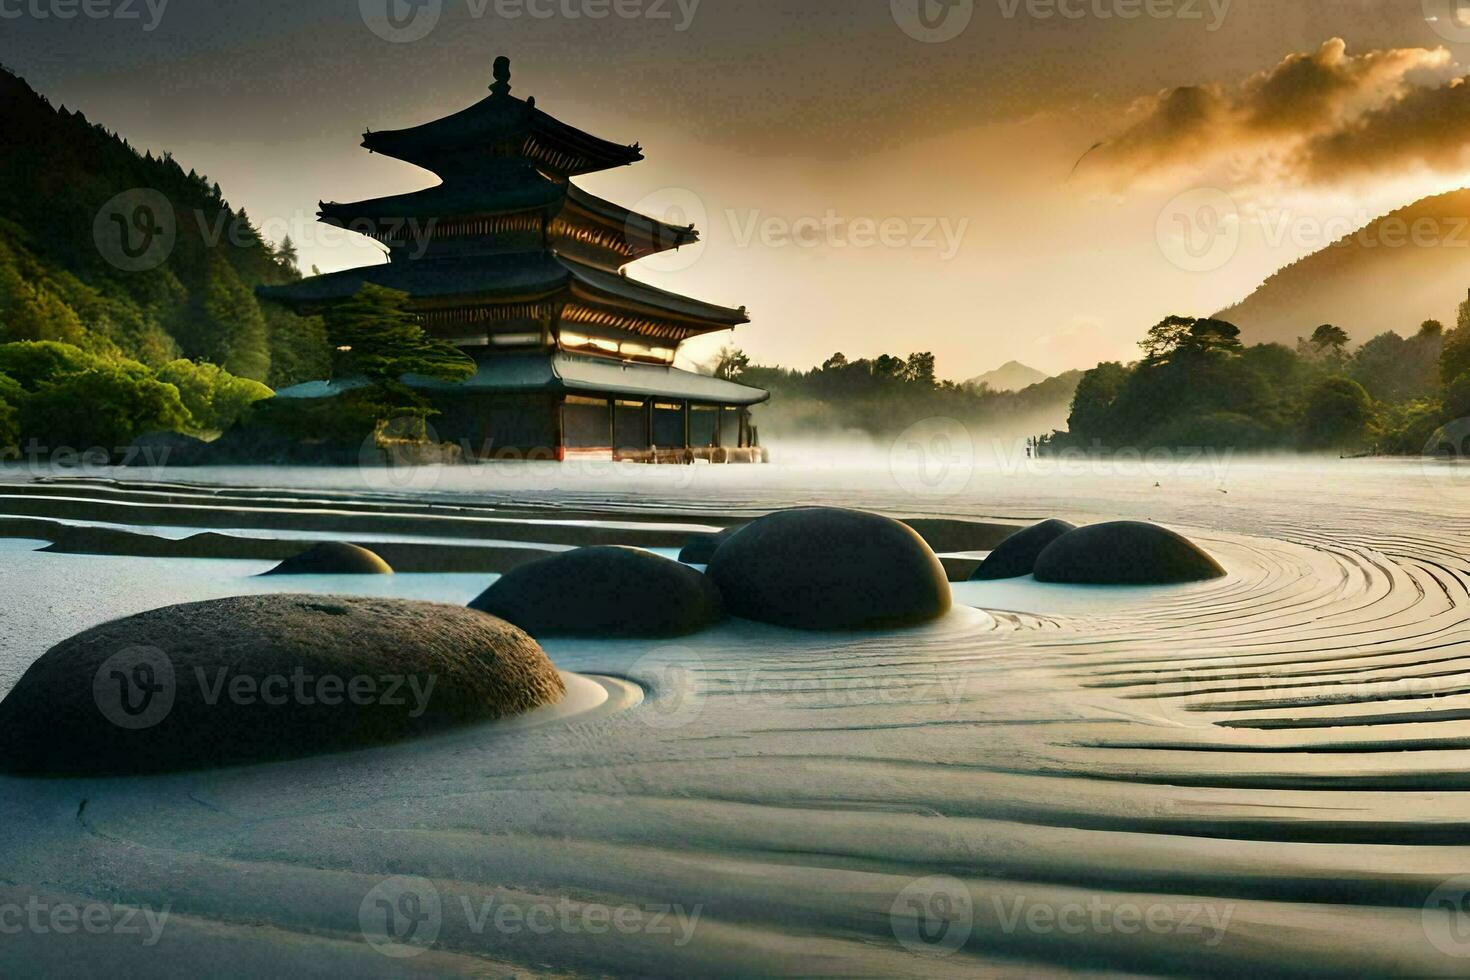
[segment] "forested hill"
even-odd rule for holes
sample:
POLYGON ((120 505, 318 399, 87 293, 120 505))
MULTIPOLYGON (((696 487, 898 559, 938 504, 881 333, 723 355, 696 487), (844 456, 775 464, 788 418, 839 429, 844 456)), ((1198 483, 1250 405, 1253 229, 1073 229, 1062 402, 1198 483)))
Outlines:
POLYGON ((232 209, 216 184, 172 159, 137 153, 124 138, 88 121, 82 113, 56 107, 13 74, 0 67, 0 343, 22 340, 61 340, 100 355, 129 357, 155 367, 180 356, 215 363, 232 373, 280 386, 323 375, 327 354, 320 323, 256 301, 253 288, 300 278, 289 239, 278 247, 263 239, 244 212, 232 209))
POLYGON ((1388 330, 1411 333, 1426 319, 1451 321, 1470 284, 1470 190, 1460 190, 1423 199, 1382 217, 1274 274, 1245 300, 1215 315, 1239 327, 1246 343, 1277 342, 1292 346, 1298 337, 1309 336, 1317 325, 1329 323, 1344 329, 1355 343, 1362 343, 1388 330))

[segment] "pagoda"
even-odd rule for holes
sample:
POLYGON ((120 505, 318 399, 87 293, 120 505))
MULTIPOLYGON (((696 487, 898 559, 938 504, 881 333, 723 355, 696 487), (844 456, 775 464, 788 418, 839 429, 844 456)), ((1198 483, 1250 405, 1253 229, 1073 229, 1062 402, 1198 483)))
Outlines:
MULTIPOLYGON (((478 364, 475 376, 459 384, 406 376, 441 412, 433 421, 440 440, 462 443, 482 458, 567 458, 576 456, 658 462, 762 460, 749 408, 768 399, 768 392, 673 367, 681 343, 749 322, 744 308, 730 309, 651 287, 626 276, 625 267, 641 258, 697 242, 696 228, 673 226, 594 196, 573 184, 571 178, 641 161, 641 147, 608 142, 559 121, 511 92, 509 58, 496 59, 489 96, 467 109, 413 128, 364 134, 363 147, 432 171, 442 183, 418 192, 357 202, 320 204, 319 221, 368 235, 387 249, 388 262, 261 289, 261 294, 308 316, 349 297, 368 282, 407 293, 426 331, 460 348, 478 364)), ((278 398, 328 398, 365 382, 342 379, 304 384, 278 392, 278 398)))

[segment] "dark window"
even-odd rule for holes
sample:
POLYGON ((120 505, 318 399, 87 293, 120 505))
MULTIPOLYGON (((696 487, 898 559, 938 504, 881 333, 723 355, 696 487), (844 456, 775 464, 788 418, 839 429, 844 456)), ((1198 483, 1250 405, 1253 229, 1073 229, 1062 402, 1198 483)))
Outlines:
POLYGON ((684 414, 683 405, 675 403, 656 403, 654 414, 654 444, 662 448, 686 448, 684 414))
POLYGON ((640 402, 617 401, 615 408, 615 448, 629 450, 645 450, 649 448, 649 432, 648 407, 646 403, 640 402))
POLYGON ((719 422, 719 409, 707 406, 690 406, 690 446, 695 447, 707 447, 715 445, 719 422))
POLYGON ((611 439, 611 423, 608 401, 575 397, 568 397, 563 409, 564 445, 568 448, 607 448, 611 439))

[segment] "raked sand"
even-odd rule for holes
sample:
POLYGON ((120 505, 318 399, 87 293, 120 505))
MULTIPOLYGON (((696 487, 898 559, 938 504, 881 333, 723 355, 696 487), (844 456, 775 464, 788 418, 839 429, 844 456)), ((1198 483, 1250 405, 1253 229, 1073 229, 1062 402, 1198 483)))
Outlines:
MULTIPOLYGON (((569 703, 520 719, 380 749, 204 773, 111 780, 0 780, 0 914, 39 906, 41 921, 0 937, 0 974, 105 970, 113 975, 696 974, 976 975, 1249 973, 1463 975, 1469 970, 1470 816, 1469 473, 1417 463, 1240 463, 1225 467, 980 470, 960 495, 923 497, 883 468, 860 473, 762 468, 596 473, 446 471, 432 487, 349 487, 355 476, 304 472, 166 473, 167 479, 273 488, 308 511, 397 494, 498 507, 519 525, 626 527, 655 538, 661 525, 712 526, 789 503, 846 503, 894 513, 990 520, 1156 518, 1192 535, 1226 565, 1228 578, 1189 587, 1111 590, 1017 582, 955 585, 956 610, 928 627, 873 634, 805 634, 735 620, 679 642, 546 641, 544 647, 574 685, 569 703), (46 914, 98 907, 98 931, 51 929, 46 914)), ((271 562, 39 553, 37 541, 0 540, 0 692, 49 644, 96 622, 168 603, 263 590, 354 592, 465 602, 488 584, 487 574, 403 575, 368 581, 255 579, 271 562)))

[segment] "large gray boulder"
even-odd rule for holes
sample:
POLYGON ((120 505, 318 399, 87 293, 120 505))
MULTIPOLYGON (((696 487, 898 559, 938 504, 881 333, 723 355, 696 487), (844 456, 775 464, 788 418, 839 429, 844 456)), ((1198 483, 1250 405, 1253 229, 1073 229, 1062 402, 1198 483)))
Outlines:
POLYGON ((562 699, 564 683, 540 647, 522 631, 492 617, 461 607, 395 600, 329 596, 269 595, 237 597, 163 608, 99 625, 58 644, 33 664, 0 706, 0 770, 25 774, 125 774, 248 763, 383 743, 446 727, 518 714, 562 699))
POLYGON ((1085 526, 1059 537, 1042 551, 1036 561, 1034 573, 1038 581, 1057 583, 1113 585, 1148 585, 1185 583, 1209 580, 1224 576, 1226 572, 1212 557, 1182 535, 1153 524, 1133 521, 1122 521, 1085 526))
POLYGON ((747 618, 800 629, 839 630, 889 627, 923 622, 940 616, 951 608, 951 594, 944 567, 919 534, 903 524, 876 514, 833 508, 809 508, 780 512, 756 520, 729 538, 714 555, 708 570, 731 613, 747 618))
POLYGON ((340 542, 322 542, 282 562, 263 575, 302 575, 325 574, 348 575, 380 575, 393 573, 392 567, 375 552, 352 544, 340 542))
POLYGON ((1007 538, 994 549, 971 577, 971 581, 990 581, 1016 578, 1031 575, 1034 570, 1036 560, 1044 549, 1063 535, 1076 530, 1076 526, 1068 522, 1053 519, 1028 527, 1007 538))
POLYGON ((706 576, 690 567, 652 553, 625 547, 594 547, 575 550, 513 568, 470 604, 473 608, 513 623, 535 636, 660 637, 683 635, 703 629, 724 617, 720 596, 706 576))

